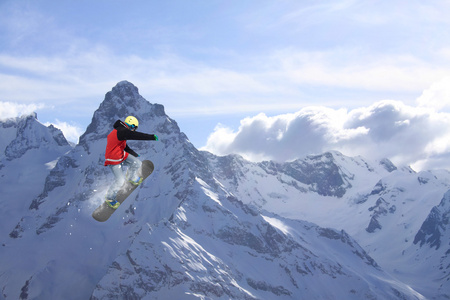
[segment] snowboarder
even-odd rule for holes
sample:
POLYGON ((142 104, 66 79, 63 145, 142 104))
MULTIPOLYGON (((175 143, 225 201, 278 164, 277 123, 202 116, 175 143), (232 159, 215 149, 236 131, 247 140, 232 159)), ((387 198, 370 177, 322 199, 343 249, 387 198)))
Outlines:
POLYGON ((139 155, 128 146, 126 142, 128 140, 153 140, 158 141, 158 136, 154 134, 148 134, 136 131, 139 124, 138 120, 133 116, 128 116, 124 122, 117 120, 112 127, 114 128, 107 137, 107 142, 105 154, 105 165, 110 167, 115 177, 115 181, 110 187, 106 195, 106 203, 111 207, 115 209, 121 204, 116 201, 116 195, 126 180, 137 186, 142 182, 142 179, 137 172, 143 163, 138 159, 139 155), (122 169, 123 166, 128 166, 128 171, 126 176, 122 169))

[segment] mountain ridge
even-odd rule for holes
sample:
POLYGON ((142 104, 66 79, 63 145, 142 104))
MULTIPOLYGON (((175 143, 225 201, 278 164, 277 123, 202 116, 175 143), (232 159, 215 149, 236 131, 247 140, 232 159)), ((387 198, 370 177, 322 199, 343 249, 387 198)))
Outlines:
MULTIPOLYGON (((218 157, 196 149, 173 120, 166 115, 162 105, 150 103, 140 96, 137 87, 123 80, 106 94, 77 146, 60 157, 47 174, 40 193, 31 197, 18 194, 25 207, 16 210, 12 216, 17 221, 0 238, 2 252, 8 259, 0 268, 2 296, 6 299, 64 298, 69 299, 107 299, 111 297, 146 298, 171 295, 187 299, 265 299, 269 298, 284 299, 339 297, 349 299, 373 298, 386 299, 424 299, 421 295, 387 273, 371 256, 374 251, 370 245, 360 245, 345 228, 332 229, 311 213, 315 208, 305 198, 330 205, 328 212, 340 207, 341 218, 345 218, 344 208, 353 213, 356 207, 371 208, 379 194, 371 194, 381 177, 402 175, 409 180, 409 170, 398 169, 386 160, 370 168, 363 158, 349 158, 335 151, 284 165, 268 162, 250 163, 237 156, 218 157), (141 121, 139 130, 160 135, 160 142, 129 141, 130 146, 142 156, 155 162, 155 171, 106 224, 95 223, 89 214, 101 201, 112 177, 108 169, 103 166, 105 138, 115 120, 132 113, 141 121), (292 220, 292 216, 302 219, 295 207, 307 208, 311 207, 307 221, 292 220), (362 169, 372 176, 359 178, 362 169)), ((440 188, 436 194, 448 187, 446 173, 439 179, 423 175, 423 181, 440 188)), ((385 228, 386 215, 379 216, 379 223, 385 228)), ((382 185, 385 190, 375 190, 388 193, 391 187, 382 185)), ((439 291, 445 295, 445 283, 439 291)), ((385 232, 383 228, 373 233, 385 232)))

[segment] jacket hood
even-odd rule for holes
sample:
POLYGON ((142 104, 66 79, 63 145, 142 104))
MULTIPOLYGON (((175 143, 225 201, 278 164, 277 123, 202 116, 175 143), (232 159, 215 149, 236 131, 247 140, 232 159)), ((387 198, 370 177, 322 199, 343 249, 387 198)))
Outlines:
POLYGON ((118 120, 114 123, 113 128, 116 129, 122 126, 126 128, 128 127, 120 120, 118 120))

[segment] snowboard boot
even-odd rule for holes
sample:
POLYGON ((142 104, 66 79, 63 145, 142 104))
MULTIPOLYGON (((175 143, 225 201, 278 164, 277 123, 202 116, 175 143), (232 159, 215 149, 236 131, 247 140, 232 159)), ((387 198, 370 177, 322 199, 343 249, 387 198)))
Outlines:
POLYGON ((120 205, 120 203, 114 200, 108 200, 108 198, 105 202, 109 205, 108 206, 114 209, 117 209, 120 205))
POLYGON ((139 177, 135 180, 129 180, 130 183, 136 186, 140 185, 142 183, 143 179, 142 177, 139 177))

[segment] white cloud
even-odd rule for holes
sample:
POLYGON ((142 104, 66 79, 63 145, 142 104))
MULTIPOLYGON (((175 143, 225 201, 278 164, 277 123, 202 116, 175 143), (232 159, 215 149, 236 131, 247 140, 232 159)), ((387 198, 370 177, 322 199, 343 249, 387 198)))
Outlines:
POLYGON ((221 126, 216 128, 210 136, 204 149, 219 155, 234 153, 240 154, 251 160, 257 161, 265 159, 271 159, 279 161, 285 161, 303 157, 307 155, 333 150, 337 150, 351 156, 361 155, 372 159, 389 158, 399 165, 411 165, 417 169, 436 168, 450 168, 450 161, 445 157, 450 155, 450 114, 425 109, 421 107, 408 106, 398 101, 380 101, 368 107, 364 107, 347 111, 342 109, 336 110, 324 107, 307 107, 294 114, 287 114, 270 117, 262 114, 242 120, 240 126, 237 131, 221 126))
POLYGON ((45 105, 41 104, 22 104, 10 102, 0 102, 0 120, 3 120, 11 118, 19 117, 23 115, 28 115, 36 111, 45 107, 45 105))
POLYGON ((304 52, 293 49, 278 50, 271 58, 273 65, 278 65, 277 72, 287 82, 296 84, 355 89, 370 91, 393 91, 416 92, 424 89, 434 82, 441 79, 449 74, 447 66, 438 67, 434 64, 420 59, 414 56, 401 54, 385 56, 361 53, 361 49, 349 47, 327 51, 304 52))
POLYGON ((417 102, 420 106, 434 108, 438 110, 445 108, 450 108, 450 77, 446 77, 441 80, 437 82, 432 84, 430 88, 426 89, 422 94, 417 100, 417 102))
POLYGON ((266 111, 263 107, 274 110, 274 99, 284 99, 275 106, 282 110, 281 106, 288 108, 299 107, 299 98, 303 101, 307 99, 317 100, 310 90, 319 88, 328 89, 345 89, 357 91, 408 93, 418 93, 434 82, 448 74, 448 66, 439 67, 412 56, 404 55, 381 57, 363 56, 358 49, 348 49, 304 52, 293 49, 276 50, 270 53, 262 54, 240 66, 233 64, 226 66, 219 64, 212 66, 172 54, 164 54, 152 57, 143 57, 135 55, 119 55, 107 48, 98 45, 85 50, 48 57, 43 56, 29 57, 0 54, 0 90, 2 94, 2 100, 22 102, 42 102, 57 107, 63 104, 82 105, 80 98, 91 103, 93 97, 98 97, 100 91, 108 90, 121 80, 128 80, 160 101, 164 100, 167 107, 186 114, 195 114, 228 113, 236 111, 266 111), (1 73, 2 69, 14 70, 11 74, 1 73))

